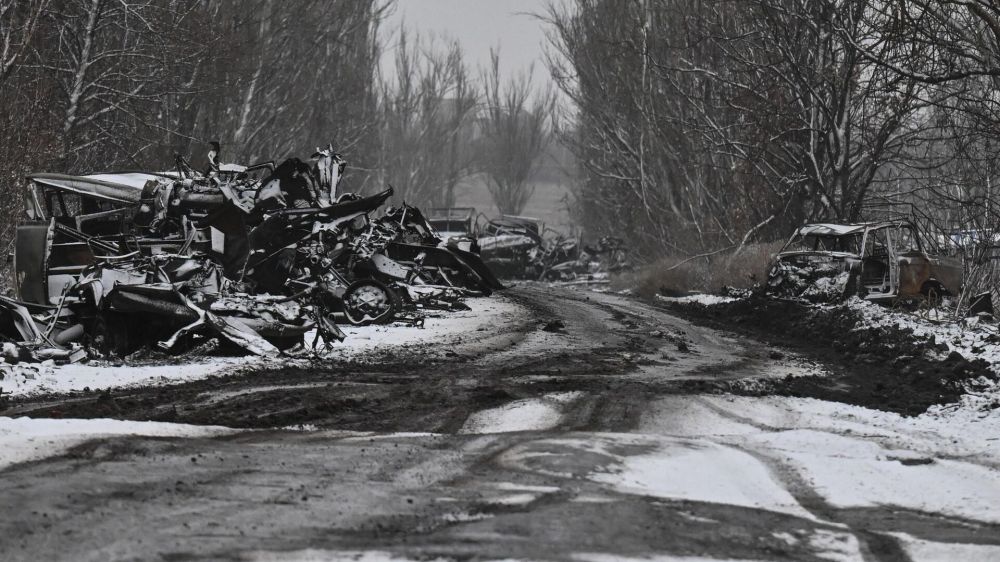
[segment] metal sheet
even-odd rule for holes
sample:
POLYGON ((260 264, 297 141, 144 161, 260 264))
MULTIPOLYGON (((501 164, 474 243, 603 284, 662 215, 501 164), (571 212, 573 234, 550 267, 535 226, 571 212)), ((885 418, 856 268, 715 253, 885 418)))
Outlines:
POLYGON ((135 204, 139 202, 142 194, 142 186, 146 183, 138 184, 139 180, 144 176, 153 180, 157 176, 142 174, 98 174, 91 176, 77 176, 58 174, 41 173, 28 176, 28 179, 38 184, 61 190, 77 193, 81 195, 128 204, 135 204))

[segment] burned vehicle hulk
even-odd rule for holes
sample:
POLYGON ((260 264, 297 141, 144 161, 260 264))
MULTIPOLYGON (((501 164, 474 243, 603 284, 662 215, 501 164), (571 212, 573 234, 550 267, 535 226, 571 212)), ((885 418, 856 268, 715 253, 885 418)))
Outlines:
POLYGON ((480 249, 477 238, 476 229, 476 210, 471 207, 452 207, 450 208, 432 208, 428 210, 426 218, 429 225, 438 232, 440 237, 450 245, 468 251, 479 253, 480 249))
POLYGON ((957 295, 962 289, 963 269, 961 261, 955 258, 931 255, 925 251, 918 229, 908 220, 889 221, 849 224, 808 224, 800 227, 777 255, 770 268, 765 289, 768 295, 800 298, 812 301, 828 301, 855 296, 878 302, 893 302, 900 299, 934 298, 946 295, 957 295))
POLYGON ((538 219, 509 215, 487 221, 480 230, 478 242, 483 259, 500 275, 505 277, 533 279, 537 277, 533 270, 532 263, 544 245, 544 224, 538 219))
POLYGON ((315 331, 314 345, 345 339, 338 322, 355 324, 386 323, 401 319, 419 324, 421 308, 460 309, 462 296, 485 295, 503 287, 476 254, 447 246, 416 208, 405 206, 375 215, 393 194, 392 188, 368 197, 338 191, 345 163, 331 147, 314 153, 310 164, 291 157, 277 166, 270 162, 250 167, 224 163, 203 174, 194 170, 179 156, 173 172, 125 172, 84 175, 36 174, 29 176, 27 219, 17 227, 13 256, 17 301, 0 303, 10 326, 7 341, 48 351, 33 356, 64 355, 83 346, 96 352, 123 355, 150 343, 173 352, 212 337, 257 355, 274 355, 303 343, 306 333, 315 331))

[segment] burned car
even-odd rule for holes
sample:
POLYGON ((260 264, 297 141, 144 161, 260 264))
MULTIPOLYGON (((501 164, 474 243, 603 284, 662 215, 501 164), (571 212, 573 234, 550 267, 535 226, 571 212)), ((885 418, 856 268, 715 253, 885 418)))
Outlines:
POLYGON ((849 224, 808 224, 800 227, 777 255, 769 271, 766 290, 769 295, 801 298, 812 301, 827 301, 856 296, 873 301, 894 301, 898 299, 921 298, 958 294, 962 289, 963 270, 961 261, 955 258, 929 255, 925 250, 918 229, 908 220, 889 221, 849 224))
POLYGON ((538 273, 532 268, 532 263, 541 251, 544 245, 543 237, 544 225, 540 220, 527 217, 506 215, 489 221, 482 227, 478 240, 482 258, 498 274, 506 277, 536 279, 538 273))
POLYGON ((426 218, 428 223, 438 234, 441 238, 451 246, 458 247, 466 251, 480 252, 476 234, 475 208, 469 207, 451 207, 449 208, 432 208, 428 210, 426 218))
POLYGON ((13 255, 17 301, 6 303, 7 340, 39 350, 34 356, 76 355, 73 345, 120 356, 154 342, 162 350, 179 351, 212 337, 258 355, 274 355, 305 342, 305 334, 315 331, 314 346, 345 339, 338 322, 360 325, 397 321, 421 322, 420 308, 457 309, 463 296, 486 295, 503 287, 477 255, 443 240, 418 209, 406 205, 375 215, 394 193, 391 187, 368 197, 337 190, 346 163, 331 147, 313 153, 310 164, 291 157, 277 166, 269 162, 250 167, 221 163, 205 174, 194 170, 178 156, 175 171, 102 173, 80 176, 41 173, 28 176, 27 219, 17 227, 13 255))

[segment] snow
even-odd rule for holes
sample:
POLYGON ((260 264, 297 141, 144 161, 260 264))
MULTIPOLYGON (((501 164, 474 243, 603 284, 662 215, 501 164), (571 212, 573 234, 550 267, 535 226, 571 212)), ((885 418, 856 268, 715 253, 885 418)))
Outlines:
POLYGON ((912 330, 916 338, 934 338, 935 342, 945 344, 950 351, 957 351, 968 359, 982 358, 1000 369, 1000 347, 990 341, 990 337, 996 335, 998 327, 980 322, 976 319, 966 319, 962 321, 954 321, 936 309, 924 311, 923 316, 894 310, 855 297, 847 301, 846 306, 860 315, 862 319, 856 329, 880 328, 893 327, 912 330))
POLYGON ((813 518, 781 484, 774 479, 765 466, 748 454, 707 440, 663 439, 657 445, 655 450, 648 454, 618 457, 619 467, 611 471, 592 474, 591 478, 596 481, 611 484, 616 490, 673 499, 725 504, 784 513, 809 519, 813 518))
POLYGON ((784 463, 798 472, 831 506, 845 508, 892 506, 912 510, 992 523, 1000 523, 1000 471, 968 462, 923 457, 913 451, 886 449, 867 439, 806 430, 790 430, 745 438, 748 445, 756 450, 765 450, 784 456, 784 463), (926 464, 903 464, 905 460, 926 464))
POLYGON ((658 554, 649 556, 635 557, 622 556, 617 554, 591 553, 576 553, 571 555, 571 559, 583 562, 754 562, 754 561, 738 559, 725 559, 685 556, 675 556, 658 554))
POLYGON ((857 538, 848 532, 844 532, 825 529, 818 529, 810 531, 803 529, 798 529, 793 532, 782 531, 772 533, 772 536, 784 541, 791 546, 796 546, 804 543, 815 552, 817 558, 839 562, 861 562, 865 560, 860 548, 860 544, 857 538))
MULTIPOLYGON (((377 350, 390 350, 428 344, 440 344, 444 350, 449 345, 461 343, 480 331, 493 332, 523 317, 525 313, 523 308, 500 294, 489 297, 468 298, 465 303, 471 310, 441 313, 439 317, 426 317, 423 328, 393 325, 355 326, 340 326, 348 336, 343 342, 333 345, 326 356, 332 358, 352 358, 377 350)), ((315 332, 306 333, 306 342, 311 343, 315 332)))
POLYGON ((413 558, 386 551, 370 551, 350 550, 338 551, 314 549, 292 551, 255 551, 242 554, 240 558, 252 562, 415 562, 420 559, 429 562, 442 561, 445 559, 439 558, 427 559, 423 557, 413 558))
MULTIPOLYGON (((1000 346, 996 342, 998 326, 980 321, 978 317, 957 321, 936 310, 925 311, 920 315, 892 310, 858 298, 851 298, 845 305, 862 317, 857 329, 896 327, 912 330, 914 337, 920 339, 933 338, 934 342, 946 346, 948 351, 944 353, 957 352, 969 360, 982 359, 989 363, 994 372, 1000 373, 1000 346)), ((968 391, 956 405, 933 406, 927 414, 936 417, 954 418, 956 422, 969 423, 985 418, 992 418, 1000 424, 1000 383, 982 378, 966 381, 968 391)))
POLYGON ((511 448, 501 455, 500 462, 516 470, 566 478, 584 477, 620 493, 733 505, 782 513, 816 520, 756 458, 733 447, 718 444, 709 440, 680 438, 665 436, 610 433, 588 433, 562 438, 549 438, 526 442, 511 448))
POLYGON ((561 412, 565 405, 583 396, 583 392, 568 392, 547 395, 540 398, 515 401, 496 408, 479 411, 471 415, 460 430, 459 434, 481 434, 545 430, 557 427, 562 418, 561 412))
POLYGON ((699 293, 681 297, 668 297, 661 295, 656 295, 656 299, 663 302, 685 304, 697 304, 709 306, 734 302, 740 299, 733 297, 699 293))
POLYGON ((797 475, 788 485, 805 482, 830 505, 843 508, 889 506, 991 523, 1000 523, 1000 443, 995 438, 1000 427, 996 420, 985 420, 972 427, 954 420, 927 415, 909 418, 890 413, 836 403, 804 398, 699 396, 662 398, 640 422, 639 432, 712 440, 716 443, 738 447, 771 460, 780 470, 797 475))
POLYGON ((104 419, 44 419, 0 417, 0 471, 12 465, 41 459, 62 454, 79 444, 97 438, 128 435, 164 437, 208 437, 233 433, 238 430, 215 426, 198 426, 157 422, 141 422, 104 419))
POLYGON ((27 396, 51 393, 78 392, 88 388, 94 391, 107 388, 173 384, 229 373, 250 365, 261 364, 261 360, 249 357, 233 358, 206 358, 175 365, 144 365, 140 366, 88 364, 81 363, 58 366, 52 364, 0 365, 0 370, 3 374, 0 387, 5 395, 27 396))
POLYGON ((918 539, 903 533, 893 533, 893 536, 900 540, 906 553, 912 562, 934 562, 944 560, 961 560, 965 562, 993 562, 1000 559, 1000 546, 953 543, 939 543, 918 539))

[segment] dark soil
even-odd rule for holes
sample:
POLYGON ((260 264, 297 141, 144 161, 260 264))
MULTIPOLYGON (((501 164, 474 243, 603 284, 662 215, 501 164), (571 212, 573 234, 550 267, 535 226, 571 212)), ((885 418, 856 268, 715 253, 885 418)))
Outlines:
MULTIPOLYGON (((634 426, 644 403, 664 394, 712 392, 821 398, 909 415, 922 414, 930 405, 957 401, 968 378, 993 375, 983 360, 970 361, 955 354, 943 360, 927 357, 935 344, 898 329, 854 331, 858 318, 845 309, 819 310, 794 303, 756 298, 716 306, 672 305, 669 311, 692 321, 767 342, 759 345, 758 356, 778 361, 787 349, 824 365, 831 375, 759 379, 748 384, 737 367, 740 357, 720 362, 717 372, 707 366, 693 378, 652 380, 628 377, 640 364, 648 365, 655 350, 670 349, 670 355, 696 353, 685 339, 643 314, 592 302, 586 293, 527 290, 507 294, 530 312, 517 324, 498 329, 516 341, 544 332, 565 342, 556 348, 541 348, 525 354, 493 357, 472 340, 455 346, 422 346, 394 352, 377 352, 348 361, 323 362, 214 377, 173 386, 119 389, 17 399, 0 404, 0 415, 15 416, 149 420, 250 428, 269 428, 310 424, 325 428, 362 431, 455 433, 473 412, 548 393, 578 391, 588 396, 566 419, 563 430, 626 430, 634 426)), ((671 363, 666 358, 660 362, 669 373, 671 363)))
POLYGON ((856 329, 860 320, 856 312, 844 308, 818 309, 796 302, 770 299, 756 295, 747 299, 708 307, 695 304, 678 304, 666 305, 671 311, 696 323, 749 336, 789 349, 825 365, 833 376, 791 376, 751 387, 736 384, 727 386, 726 391, 754 395, 773 394, 786 396, 819 398, 908 415, 919 415, 933 405, 955 402, 964 393, 964 381, 982 376, 996 380, 997 376, 983 359, 970 360, 954 352, 942 360, 929 355, 939 356, 948 348, 929 339, 915 337, 910 329, 895 327, 856 329))

